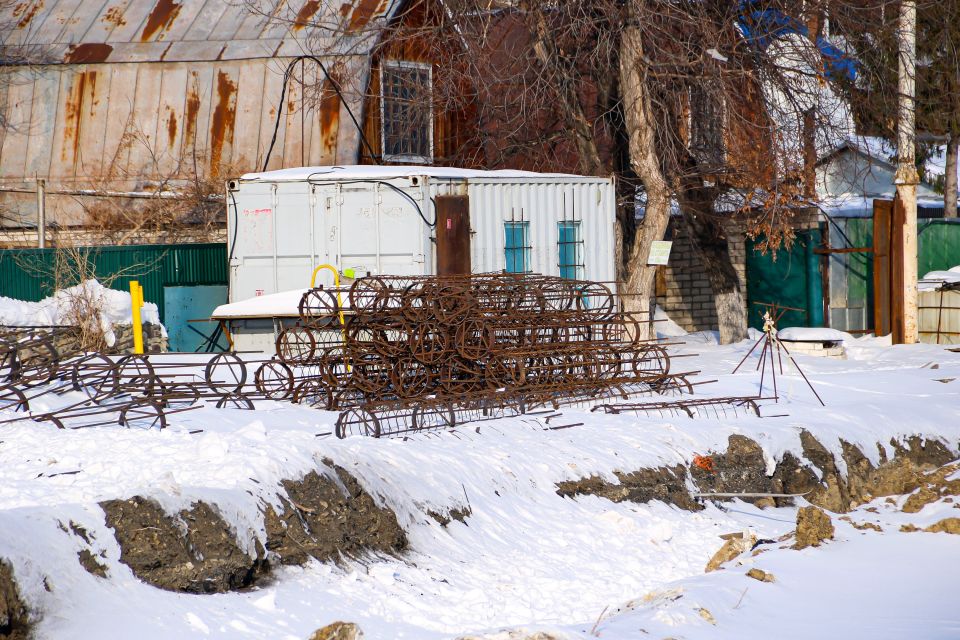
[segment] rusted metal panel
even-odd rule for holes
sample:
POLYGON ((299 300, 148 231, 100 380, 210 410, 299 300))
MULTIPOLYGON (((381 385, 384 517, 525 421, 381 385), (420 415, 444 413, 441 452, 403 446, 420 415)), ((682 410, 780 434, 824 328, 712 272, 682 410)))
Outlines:
POLYGON ((12 11, 12 16, 17 29, 22 30, 29 30, 31 23, 41 9, 43 8, 44 0, 27 0, 13 4, 12 11))
POLYGON ((347 32, 357 32, 367 27, 374 18, 383 16, 389 7, 393 3, 388 0, 356 0, 347 26, 347 32))
POLYGON ((84 74, 89 77, 89 92, 80 115, 82 124, 79 134, 79 146, 76 150, 76 164, 75 175, 88 176, 103 176, 109 170, 108 159, 104 157, 111 127, 108 117, 109 96, 112 77, 110 68, 102 65, 88 65, 84 74))
POLYGON ((238 79, 239 83, 238 92, 236 121, 243 128, 238 130, 244 138, 234 143, 231 163, 243 167, 259 165, 260 151, 260 140, 263 134, 262 127, 257 125, 263 121, 261 115, 264 90, 264 77, 267 71, 264 65, 247 65, 242 68, 238 79), (244 126, 248 124, 254 126, 244 126))
POLYGON ((33 84, 22 82, 15 82, 8 85, 7 90, 7 119, 11 126, 7 130, 0 153, 0 172, 5 176, 22 176, 23 162, 22 152, 28 145, 34 88, 33 84))
POLYGON ((179 39, 188 42, 197 42, 207 40, 217 40, 221 38, 212 38, 213 34, 222 33, 219 29, 227 25, 221 25, 221 20, 226 16, 232 15, 232 10, 227 2, 208 2, 197 3, 202 5, 193 23, 187 27, 179 39))
MULTIPOLYGON (((297 55, 308 49, 305 44, 308 38, 314 50, 342 46, 342 53, 365 53, 375 44, 376 38, 369 28, 376 20, 382 26, 402 3, 385 0, 356 0, 344 3, 309 0, 277 2, 272 16, 252 11, 243 3, 220 0, 24 0, 0 8, 0 22, 25 25, 9 34, 6 44, 15 45, 26 41, 24 34, 29 33, 29 43, 63 51, 65 56, 78 47, 92 44, 113 46, 110 62, 167 60, 165 47, 145 49, 120 45, 178 43, 176 60, 213 60, 241 59, 257 49, 256 55, 297 55), (278 52, 280 45, 288 48, 278 52), (294 49, 287 47, 292 40, 294 49)), ((95 62, 90 58, 76 62, 95 62)))
POLYGON ((200 167, 206 167, 209 159, 210 140, 208 135, 210 119, 213 110, 211 92, 216 76, 216 69, 211 66, 205 65, 195 69, 191 68, 190 75, 187 81, 184 120, 184 132, 185 138, 184 157, 189 159, 191 163, 195 158, 200 167))
MULTIPOLYGON (((137 65, 130 64, 110 65, 111 72, 110 91, 107 98, 107 121, 112 124, 108 131, 101 131, 104 141, 102 164, 106 172, 113 172, 127 169, 129 156, 129 149, 121 146, 120 141, 133 112, 133 103, 137 85, 137 65)), ((51 165, 50 172, 51 176, 59 175, 51 165)))
POLYGON ((81 15, 75 14, 71 19, 72 25, 70 35, 61 39, 79 45, 83 43, 106 43, 119 41, 111 35, 119 28, 126 26, 128 21, 125 14, 126 4, 111 2, 107 0, 100 0, 90 6, 84 7, 81 15))
POLYGON ((30 123, 30 133, 26 153, 24 176, 46 175, 49 169, 52 151, 49 139, 57 124, 57 109, 59 89, 59 74, 44 73, 35 76, 30 123))
POLYGON ((160 106, 155 142, 157 157, 162 164, 161 170, 165 173, 176 173, 178 161, 182 156, 183 122, 186 105, 185 89, 189 74, 188 69, 184 66, 165 66, 161 78, 160 106))
POLYGON ((213 96, 213 111, 211 117, 209 134, 210 144, 210 169, 213 175, 219 175, 220 169, 222 165, 229 162, 232 149, 236 122, 236 114, 238 79, 239 75, 234 71, 222 68, 217 71, 215 92, 213 96))
MULTIPOLYGON (((303 87, 299 82, 291 81, 288 87, 285 102, 282 106, 284 115, 284 135, 282 147, 278 144, 277 151, 282 151, 278 154, 283 158, 283 166, 301 166, 305 164, 303 160, 304 152, 304 143, 302 126, 304 114, 300 113, 303 106, 303 87)), ((299 77, 299 69, 296 76, 299 77)))
POLYGON ((106 62, 114 49, 111 45, 104 43, 85 43, 77 45, 71 45, 63 61, 69 64, 78 64, 106 62))
POLYGON ((435 197, 436 227, 436 274, 441 275, 458 275, 471 273, 470 211, 468 195, 445 195, 435 197))
POLYGON ((153 8, 150 12, 143 27, 142 31, 139 37, 142 42, 163 39, 163 37, 177 18, 183 6, 181 3, 170 0, 157 0, 153 8))

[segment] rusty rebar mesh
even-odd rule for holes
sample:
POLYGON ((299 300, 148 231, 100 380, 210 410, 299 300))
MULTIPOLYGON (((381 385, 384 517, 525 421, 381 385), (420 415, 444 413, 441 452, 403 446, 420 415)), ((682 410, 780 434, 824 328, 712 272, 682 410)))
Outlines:
POLYGON ((218 354, 200 362, 194 355, 187 359, 149 355, 114 356, 98 353, 78 353, 70 346, 67 354, 60 354, 55 339, 70 330, 62 327, 36 327, 32 328, 0 328, 0 408, 23 414, 0 423, 12 422, 27 417, 35 421, 52 423, 61 428, 78 428, 112 424, 141 428, 166 427, 168 415, 198 408, 207 401, 218 407, 254 409, 254 400, 274 397, 276 384, 270 376, 276 361, 246 360, 233 353, 218 354), (44 396, 62 395, 72 391, 82 391, 81 400, 46 411, 32 411, 31 402, 44 396), (253 377, 248 375, 249 367, 259 364, 253 377))
POLYGON ((277 357, 287 369, 270 373, 275 395, 342 412, 336 427, 339 437, 357 434, 380 436, 451 427, 466 422, 523 413, 535 407, 589 405, 605 399, 693 392, 688 373, 671 373, 671 356, 659 341, 641 339, 640 318, 625 312, 617 295, 603 283, 538 275, 501 273, 448 276, 367 276, 342 289, 316 288, 305 293, 299 305, 300 322, 277 336, 277 357))
POLYGON ((607 412, 634 411, 667 415, 722 416, 745 404, 684 400, 693 392, 695 371, 671 372, 671 356, 659 341, 641 339, 640 319, 623 311, 620 299, 603 283, 524 274, 483 274, 464 276, 367 276, 342 289, 311 288, 299 301, 300 321, 277 336, 275 357, 253 361, 228 352, 203 360, 137 355, 72 354, 61 359, 47 330, 15 338, 0 330, 0 407, 29 413, 30 401, 45 394, 81 390, 85 399, 51 411, 30 413, 32 419, 76 428, 104 424, 163 428, 170 414, 197 408, 207 402, 219 407, 253 409, 255 399, 287 400, 341 413, 336 430, 338 437, 359 434, 377 437, 434 429, 563 406, 599 406, 607 412), (627 401, 643 396, 657 397, 654 402, 632 405, 627 401))

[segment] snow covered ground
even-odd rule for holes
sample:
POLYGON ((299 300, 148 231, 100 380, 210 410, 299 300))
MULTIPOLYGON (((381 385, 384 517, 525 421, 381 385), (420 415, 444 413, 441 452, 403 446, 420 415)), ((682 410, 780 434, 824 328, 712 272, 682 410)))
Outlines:
MULTIPOLYGON (((566 409, 551 425, 584 422, 583 426, 548 431, 540 418, 519 417, 461 427, 454 433, 421 434, 404 440, 333 439, 334 414, 280 403, 262 403, 255 412, 207 409, 178 414, 163 432, 106 427, 71 430, 24 422, 0 425, 0 557, 12 563, 24 599, 37 612, 39 638, 308 638, 315 629, 339 619, 358 623, 368 638, 452 638, 472 633, 508 638, 504 628, 548 631, 560 638, 960 638, 960 616, 954 587, 960 559, 960 535, 898 531, 902 523, 923 527, 960 511, 941 501, 910 515, 880 499, 849 514, 853 522, 875 521, 884 532, 858 529, 834 516, 836 539, 818 548, 780 549, 790 542, 763 544, 764 552, 706 575, 703 567, 722 544, 721 534, 746 530, 773 541, 794 529, 796 508, 760 509, 738 501, 691 513, 660 503, 615 503, 596 496, 559 497, 555 483, 597 475, 616 483, 614 472, 678 464, 713 451, 724 451, 730 434, 743 434, 762 444, 770 471, 785 451, 800 451, 799 433, 806 428, 839 457, 841 436, 878 462, 880 444, 915 435, 940 440, 956 455, 960 436, 960 355, 933 345, 885 346, 884 341, 868 338, 847 342, 848 361, 797 357, 828 406, 821 408, 796 372, 780 377, 781 404, 765 406, 764 414, 779 417, 718 420, 656 419, 566 409), (344 467, 397 514, 411 548, 399 558, 375 557, 276 569, 272 582, 237 594, 189 595, 166 592, 138 581, 126 565, 97 501, 141 495, 155 498, 171 513, 201 499, 217 505, 244 544, 264 535, 261 505, 276 502, 279 483, 314 470, 325 457, 344 467), (96 578, 78 565, 77 552, 88 546, 62 525, 72 521, 88 530, 95 552, 104 552, 109 579, 96 578), (426 512, 469 507, 467 520, 442 527, 426 512), (753 566, 775 575, 775 583, 760 582, 744 575, 753 566)), ((756 394, 759 377, 751 366, 729 375, 754 342, 718 347, 710 334, 688 336, 672 351, 701 354, 676 361, 678 369, 703 369, 699 379, 716 381, 696 388, 702 397, 756 394)))

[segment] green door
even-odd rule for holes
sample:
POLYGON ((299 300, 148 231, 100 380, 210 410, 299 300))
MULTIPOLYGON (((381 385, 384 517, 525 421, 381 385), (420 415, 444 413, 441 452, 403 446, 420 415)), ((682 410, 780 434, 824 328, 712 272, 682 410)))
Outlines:
POLYGON ((796 231, 794 242, 790 248, 782 247, 774 254, 768 251, 765 255, 755 248, 760 240, 746 242, 746 268, 748 319, 749 326, 762 330, 762 316, 767 304, 775 304, 796 309, 785 311, 777 327, 799 326, 804 327, 823 327, 823 289, 820 268, 820 257, 813 251, 821 245, 820 229, 796 231))

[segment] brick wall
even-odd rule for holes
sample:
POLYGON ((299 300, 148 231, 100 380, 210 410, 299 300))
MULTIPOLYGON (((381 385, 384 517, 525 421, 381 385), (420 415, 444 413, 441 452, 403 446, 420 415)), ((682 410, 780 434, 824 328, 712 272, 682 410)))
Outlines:
MULTIPOLYGON (((657 304, 679 325, 688 331, 718 330, 718 323, 712 289, 703 263, 686 231, 678 220, 671 220, 671 226, 673 243, 668 265, 661 267, 661 272, 658 276, 658 291, 657 304)), ((741 226, 730 224, 727 229, 728 242, 732 260, 739 277, 745 305, 746 293, 745 238, 741 226)))

